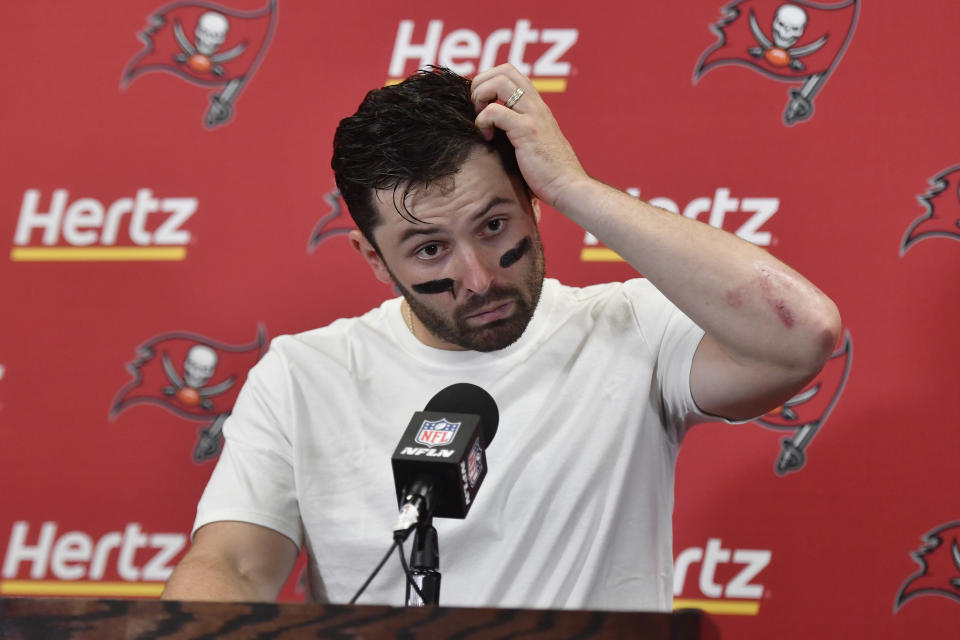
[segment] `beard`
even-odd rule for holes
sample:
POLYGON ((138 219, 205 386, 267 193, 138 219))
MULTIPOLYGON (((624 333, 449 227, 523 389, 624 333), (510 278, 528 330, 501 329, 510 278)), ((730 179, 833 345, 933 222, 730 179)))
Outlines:
POLYGON ((529 323, 540 299, 545 271, 545 259, 539 234, 535 233, 532 239, 533 245, 527 256, 513 267, 525 268, 521 287, 506 285, 494 285, 482 295, 475 295, 454 309, 452 317, 447 317, 410 292, 390 273, 397 288, 421 323, 436 337, 465 349, 486 352, 502 349, 516 342, 522 335, 529 323), (514 308, 509 316, 478 326, 472 326, 467 323, 468 317, 494 304, 513 302, 514 308))

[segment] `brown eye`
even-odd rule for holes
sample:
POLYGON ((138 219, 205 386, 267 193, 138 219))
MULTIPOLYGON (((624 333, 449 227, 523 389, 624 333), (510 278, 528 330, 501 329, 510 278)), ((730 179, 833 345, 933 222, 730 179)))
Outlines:
POLYGON ((431 259, 437 257, 441 252, 441 246, 437 243, 431 243, 421 247, 415 252, 417 256, 423 259, 431 259))
POLYGON ((496 218, 489 221, 486 226, 488 231, 495 233, 501 231, 504 225, 504 220, 501 218, 496 218))

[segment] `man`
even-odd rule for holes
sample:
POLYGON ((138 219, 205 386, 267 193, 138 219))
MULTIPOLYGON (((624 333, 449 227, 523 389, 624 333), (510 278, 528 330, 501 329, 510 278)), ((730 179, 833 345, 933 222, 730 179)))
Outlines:
MULTIPOLYGON (((672 596, 671 523, 674 461, 684 432, 699 420, 746 420, 774 408, 804 386, 820 369, 837 342, 841 325, 835 305, 808 281, 764 251, 729 234, 649 205, 588 177, 532 83, 509 64, 479 74, 472 83, 444 70, 424 71, 401 84, 370 92, 355 115, 342 121, 336 136, 333 164, 341 191, 359 228, 349 239, 381 281, 394 284, 403 295, 366 314, 300 335, 278 338, 250 375, 225 431, 225 449, 199 506, 193 546, 168 582, 165 598, 275 599, 302 544, 307 548, 313 597, 347 602, 389 544, 396 506, 389 458, 408 418, 444 386, 462 381, 478 384, 494 396, 502 413, 497 438, 488 450, 489 473, 467 520, 436 520, 442 551, 441 603, 445 605, 669 610, 672 596), (544 259, 537 228, 541 201, 555 208, 621 255, 647 279, 575 289, 544 278, 544 259)), ((387 567, 360 602, 402 604, 404 583, 398 567, 387 567)))

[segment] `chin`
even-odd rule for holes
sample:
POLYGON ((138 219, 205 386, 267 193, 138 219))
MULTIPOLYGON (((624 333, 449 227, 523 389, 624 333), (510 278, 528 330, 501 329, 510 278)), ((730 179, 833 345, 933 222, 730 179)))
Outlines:
POLYGON ((521 318, 507 318, 490 324, 475 332, 466 340, 467 344, 460 345, 480 352, 491 352, 503 349, 515 343, 523 335, 529 322, 529 317, 521 318))

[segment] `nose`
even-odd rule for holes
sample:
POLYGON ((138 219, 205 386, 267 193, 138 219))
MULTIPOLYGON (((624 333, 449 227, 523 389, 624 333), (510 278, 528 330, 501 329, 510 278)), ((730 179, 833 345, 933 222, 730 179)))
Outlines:
POLYGON ((462 251, 459 261, 459 280, 463 296, 468 297, 474 294, 483 294, 488 291, 493 283, 495 275, 482 254, 471 248, 462 251))

